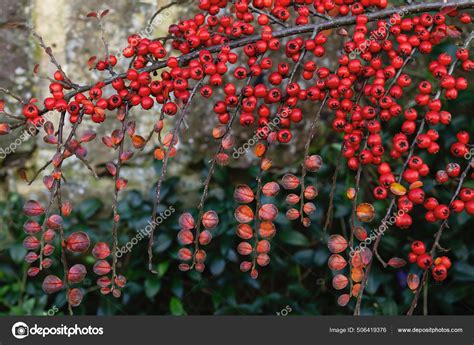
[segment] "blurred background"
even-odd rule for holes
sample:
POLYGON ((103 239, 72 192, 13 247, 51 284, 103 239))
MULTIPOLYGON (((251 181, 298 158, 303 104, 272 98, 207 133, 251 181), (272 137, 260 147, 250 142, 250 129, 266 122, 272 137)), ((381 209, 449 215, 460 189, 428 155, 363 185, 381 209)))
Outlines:
MULTIPOLYGON (((160 212, 172 205, 177 211, 161 225, 156 235, 155 257, 157 277, 146 270, 146 241, 141 242, 119 261, 119 270, 128 280, 121 299, 101 296, 97 289, 92 271, 83 286, 87 294, 81 306, 75 309, 76 314, 106 315, 147 314, 318 315, 351 314, 354 301, 344 308, 337 306, 338 293, 331 287, 332 273, 326 266, 329 255, 325 241, 328 235, 323 230, 331 182, 341 145, 341 137, 332 132, 329 114, 324 113, 310 151, 323 157, 324 165, 321 171, 308 177, 307 182, 318 186, 320 193, 316 200, 317 212, 311 216, 312 224, 308 229, 286 219, 283 214, 289 208, 285 201, 286 193, 281 193, 275 202, 281 212, 276 222, 278 235, 272 239, 271 264, 260 270, 259 280, 254 280, 239 271, 240 258, 235 249, 239 241, 235 234, 233 189, 239 183, 255 184, 257 158, 252 153, 246 154, 226 168, 217 168, 206 209, 215 209, 221 219, 208 250, 207 269, 204 274, 179 272, 175 255, 179 247, 176 241, 178 215, 185 210, 195 212, 202 191, 202 182, 207 175, 210 152, 214 152, 216 145, 210 134, 217 120, 212 113, 213 100, 194 102, 188 118, 188 129, 180 134, 181 146, 177 157, 172 159, 168 176, 164 186, 160 212)), ((0 85, 28 99, 35 97, 41 100, 48 94, 48 81, 42 77, 52 75, 55 69, 24 25, 32 26, 52 48, 56 57, 76 83, 85 84, 100 80, 100 75, 87 69, 89 56, 104 54, 97 22, 84 17, 88 12, 110 9, 106 22, 106 33, 111 53, 122 50, 129 34, 143 32, 154 12, 169 1, 35 0, 0 0, 0 62, 0 85), (35 64, 39 64, 38 76, 33 74, 35 64)), ((22 226, 26 218, 22 214, 23 201, 34 198, 44 201, 47 197, 40 179, 30 187, 19 177, 24 170, 31 177, 54 153, 39 136, 25 142, 0 161, 0 315, 40 315, 63 314, 65 309, 65 293, 48 296, 41 291, 41 279, 27 279, 22 226)), ((91 162, 101 177, 98 181, 78 162, 69 162, 64 169, 68 180, 65 196, 73 202, 74 211, 65 224, 67 231, 87 230, 93 242, 110 241, 113 182, 105 172, 105 163, 112 159, 111 152, 97 139, 88 146, 91 162)), ((428 310, 430 314, 474 314, 474 221, 464 214, 452 217, 449 229, 444 232, 442 242, 454 264, 443 284, 429 283, 428 310)), ((122 220, 119 241, 122 246, 147 224, 151 214, 153 189, 162 164, 153 159, 153 144, 125 165, 123 172, 130 184, 121 197, 119 208, 122 220)), ((418 271, 411 266, 401 269, 384 269, 375 261, 364 299, 362 314, 396 315, 405 313, 413 295, 406 286, 406 274, 418 271)), ((447 154, 458 130, 463 129, 474 135, 473 77, 466 75, 471 84, 455 101, 446 102, 454 120, 449 127, 439 128, 443 150, 435 157, 422 156, 430 163, 433 172, 444 167, 450 159, 447 154)), ((391 229, 383 238, 380 251, 385 260, 395 256, 406 257, 411 240, 420 239, 430 243, 438 225, 426 224, 421 211, 414 214, 416 220, 410 230, 391 229)), ((309 124, 305 119, 299 124, 291 144, 271 150, 274 167, 264 175, 264 181, 278 181, 287 172, 298 174, 309 124)), ((348 233, 351 202, 345 198, 345 190, 354 184, 354 173, 347 170, 343 161, 337 184, 334 219, 329 233, 348 233)), ((458 40, 452 39, 438 46, 430 56, 417 56, 406 71, 415 79, 431 78, 426 68, 427 62, 442 51, 454 54, 458 40)), ((180 5, 168 8, 159 25, 154 25, 151 37, 165 36, 169 24, 193 15, 192 1, 183 1, 180 5)), ((376 185, 375 170, 365 169, 360 200, 374 203, 378 217, 371 225, 376 227, 387 206, 387 201, 374 202, 371 190, 376 185)), ((333 68, 344 40, 334 33, 326 46, 328 53, 317 64, 333 68)), ((153 111, 142 112, 134 110, 138 125, 137 132, 147 133, 160 114, 156 105, 153 111)), ((454 184, 439 186, 427 177, 424 187, 442 200, 448 201, 455 188, 454 184)), ((107 121, 100 126, 86 124, 103 135, 117 124, 107 121)), ((84 263, 93 266, 94 258, 90 255, 71 257, 70 263, 84 263)), ((237 143, 243 143, 253 136, 250 131, 236 131, 237 143)), ((13 114, 19 114, 19 106, 6 97, 6 108, 13 114)), ((311 118, 316 108, 308 103, 304 118, 311 118)), ((13 138, 3 136, 0 140, 0 147, 6 148, 13 138)), ((393 122, 392 132, 399 131, 402 120, 393 122)), ((125 70, 128 62, 123 58, 116 69, 125 70)), ((60 265, 54 265, 60 275, 60 265)))

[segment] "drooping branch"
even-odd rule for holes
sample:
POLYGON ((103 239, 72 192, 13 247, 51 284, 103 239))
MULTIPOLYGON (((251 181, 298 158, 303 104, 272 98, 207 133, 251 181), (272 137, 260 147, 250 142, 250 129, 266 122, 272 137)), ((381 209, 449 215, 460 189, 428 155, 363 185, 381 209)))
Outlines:
POLYGON ((113 214, 112 237, 112 289, 115 284, 115 279, 117 276, 116 268, 117 264, 118 237, 118 226, 120 222, 120 216, 118 210, 118 197, 119 193, 122 188, 120 183, 121 179, 120 175, 122 166, 122 157, 124 150, 124 145, 126 137, 126 132, 127 120, 129 113, 129 104, 126 102, 124 110, 120 109, 117 111, 125 111, 122 119, 122 125, 120 131, 120 142, 118 147, 117 154, 116 171, 114 175, 114 193, 112 207, 113 214))
MULTIPOLYGON (((427 120, 423 119, 418 130, 414 139, 411 145, 409 153, 404 163, 401 171, 398 178, 398 182, 402 181, 403 174, 406 169, 408 165, 408 162, 411 158, 413 156, 416 144, 416 140, 421 133, 423 133, 424 127, 427 120)), ((360 316, 360 309, 362 301, 363 294, 367 283, 373 260, 371 260, 368 265, 361 284, 361 288, 358 297, 355 310, 360 316)), ((392 199, 385 215, 382 221, 383 224, 390 216, 395 205, 395 199, 392 199)), ((376 234, 376 238, 374 243, 373 250, 374 253, 378 253, 378 248, 380 244, 382 238, 382 234, 376 234)), ((462 46, 466 49, 470 44, 470 43, 474 38, 474 32, 472 31, 462 46)), ((457 58, 453 60, 453 61, 447 73, 451 76, 458 61, 457 58)), ((441 90, 439 90, 434 98, 436 100, 440 98, 441 94, 441 90)))
MULTIPOLYGON (((430 269, 429 268, 424 271, 421 282, 417 288, 413 299, 409 309, 406 315, 412 315, 417 306, 420 295, 422 290, 427 283, 429 273, 430 269)), ((471 159, 468 163, 460 178, 456 189, 450 201, 449 205, 451 205, 458 196, 465 180, 469 172, 472 168, 474 164, 474 159, 471 159)), ((435 239, 430 251, 430 255, 433 259, 436 253, 436 250, 440 247, 439 242, 443 233, 444 229, 448 228, 448 218, 441 223, 439 228, 434 237, 435 239)))
MULTIPOLYGON (((464 0, 453 3, 438 2, 432 3, 423 3, 396 7, 374 12, 367 14, 368 20, 372 22, 381 19, 385 19, 400 12, 406 13, 406 15, 439 10, 447 6, 451 6, 455 5, 458 10, 474 8, 474 0, 464 0)), ((327 22, 295 26, 273 32, 273 37, 280 38, 317 31, 325 30, 354 25, 356 21, 356 16, 346 16, 348 17, 337 18, 327 22)), ((178 59, 181 65, 185 65, 190 61, 198 57, 202 50, 207 50, 213 53, 221 51, 224 45, 234 48, 242 47, 248 44, 254 43, 261 39, 261 35, 252 35, 244 38, 232 40, 225 44, 212 46, 199 49, 187 54, 181 55, 178 59)), ((159 61, 141 69, 137 72, 150 72, 165 68, 167 65, 167 61, 159 61)), ((65 99, 68 100, 75 96, 76 94, 90 90, 96 83, 83 86, 65 95, 65 99)), ((104 85, 110 84, 117 78, 125 78, 127 73, 121 73, 114 77, 110 77, 103 80, 104 85)), ((48 111, 44 108, 39 114, 43 114, 48 111)))
MULTIPOLYGON (((169 158, 170 151, 171 151, 178 134, 180 128, 183 122, 188 111, 190 105, 199 88, 203 84, 201 79, 194 87, 187 101, 182 108, 173 131, 169 146, 165 152, 164 156, 160 175, 157 184, 155 191, 155 197, 153 205, 152 218, 152 224, 155 224, 155 220, 157 215, 158 206, 161 200, 161 187, 166 175, 169 158)), ((153 256, 154 234, 156 227, 155 225, 152 225, 150 235, 148 247, 148 267, 151 273, 157 273, 153 268, 153 256)))
POLYGON ((307 170, 305 162, 309 155, 310 146, 316 134, 317 125, 321 117, 321 113, 329 98, 329 93, 327 93, 320 105, 319 109, 315 114, 310 126, 308 138, 305 144, 304 154, 303 159, 301 166, 302 171, 301 172, 301 181, 300 204, 300 219, 303 224, 304 216, 304 201, 305 181, 307 170))

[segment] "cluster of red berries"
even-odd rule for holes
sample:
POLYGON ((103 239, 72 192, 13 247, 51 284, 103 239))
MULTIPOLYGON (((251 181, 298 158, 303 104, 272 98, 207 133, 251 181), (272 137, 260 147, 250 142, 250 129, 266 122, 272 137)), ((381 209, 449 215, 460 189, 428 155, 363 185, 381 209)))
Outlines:
POLYGON ((205 230, 201 231, 201 226, 196 224, 193 216, 189 213, 184 213, 180 216, 179 221, 180 230, 177 236, 179 243, 184 246, 190 245, 194 245, 194 250, 184 247, 178 251, 178 258, 184 262, 179 265, 180 271, 187 271, 194 269, 199 272, 203 272, 205 268, 205 263, 207 255, 205 250, 200 249, 199 245, 204 246, 209 244, 212 239, 212 235, 211 231, 218 225, 219 219, 217 213, 211 209, 210 211, 204 212, 200 221, 205 230), (188 262, 192 261, 191 264, 188 262))
POLYGON ((445 256, 438 257, 434 260, 430 254, 426 253, 426 249, 425 244, 421 241, 414 241, 411 245, 411 251, 408 255, 408 261, 411 263, 416 263, 421 269, 426 270, 431 268, 431 270, 433 277, 436 281, 444 281, 447 277, 448 271, 451 267, 451 262, 449 258, 445 256))
POLYGON ((463 158, 471 160, 473 155, 472 155, 470 150, 468 146, 469 144, 470 136, 469 138, 469 133, 465 131, 461 131, 456 134, 456 141, 451 145, 450 150, 451 154, 455 157, 459 158, 463 158))

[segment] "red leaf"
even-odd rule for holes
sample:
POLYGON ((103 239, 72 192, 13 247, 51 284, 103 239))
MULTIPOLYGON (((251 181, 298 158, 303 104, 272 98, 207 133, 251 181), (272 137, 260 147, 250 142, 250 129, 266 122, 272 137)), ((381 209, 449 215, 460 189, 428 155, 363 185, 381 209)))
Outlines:
POLYGON ((81 134, 80 139, 79 137, 80 142, 89 142, 95 139, 96 138, 96 134, 95 132, 91 130, 88 130, 81 134))
POLYGON ((350 299, 350 295, 348 294, 344 294, 340 296, 339 296, 337 300, 338 305, 342 307, 346 306, 348 303, 350 299))
POLYGON ((388 265, 394 268, 399 268, 404 267, 407 263, 405 260, 397 257, 393 257, 388 261, 388 265))
POLYGON ((32 200, 30 200, 26 202, 23 208, 24 214, 31 217, 34 216, 38 216, 44 213, 44 209, 43 208, 39 203, 39 202, 32 200))
POLYGON ((109 9, 107 9, 103 11, 100 15, 101 18, 105 17, 109 12, 109 9))
POLYGON ((51 134, 52 135, 48 135, 43 138, 44 142, 50 144, 54 144, 54 145, 58 143, 58 141, 56 137, 57 136, 55 136, 51 134))
POLYGON ((43 177, 43 182, 46 188, 50 191, 53 186, 54 180, 54 178, 50 175, 43 177))
POLYGON ((126 179, 120 178, 116 180, 116 187, 118 191, 119 189, 119 191, 123 189, 127 186, 128 181, 126 179))
POLYGON ((346 239, 343 236, 339 235, 331 235, 328 240, 328 247, 331 253, 340 253, 344 251, 348 247, 348 243, 346 239))
POLYGON ((90 69, 91 69, 95 66, 95 62, 97 58, 97 56, 93 56, 89 58, 87 64, 89 68, 90 69))
POLYGON ((0 112, 3 112, 4 110, 5 104, 4 100, 0 100, 0 112))
POLYGON ((115 176, 117 171, 117 169, 114 163, 110 163, 110 162, 106 164, 106 168, 109 173, 113 176, 115 176))
POLYGON ((112 148, 114 144, 113 143, 112 138, 109 136, 105 136, 102 138, 102 142, 107 146, 111 148, 112 148))
POLYGON ((133 152, 129 151, 127 151, 123 152, 120 156, 120 160, 121 162, 125 162, 129 160, 133 155, 133 152))
POLYGON ((18 171, 18 174, 23 181, 28 182, 27 176, 26 174, 26 170, 24 169, 22 169, 18 171))
POLYGON ((126 126, 127 133, 129 136, 133 136, 135 132, 136 128, 136 124, 135 121, 129 121, 126 126))
POLYGON ((98 16, 99 15, 95 12, 91 12, 87 14, 86 17, 93 17, 97 18, 98 16))
POLYGON ((447 27, 447 33, 449 37, 455 38, 459 38, 462 34, 462 30, 458 27, 454 25, 451 25, 447 27))
POLYGON ((50 135, 54 134, 54 126, 52 122, 48 121, 43 125, 43 127, 44 131, 48 134, 50 135))

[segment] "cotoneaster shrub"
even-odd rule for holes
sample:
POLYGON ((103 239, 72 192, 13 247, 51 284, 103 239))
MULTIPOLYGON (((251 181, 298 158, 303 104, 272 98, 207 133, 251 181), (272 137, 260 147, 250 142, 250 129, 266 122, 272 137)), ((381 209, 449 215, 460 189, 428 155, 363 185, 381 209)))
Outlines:
MULTIPOLYGON (((452 213, 474 214, 474 191, 464 184, 473 177, 470 134, 466 130, 451 134, 453 142, 448 153, 440 148, 437 128, 448 128, 454 115, 445 110, 445 105, 467 89, 469 74, 474 68, 468 51, 474 35, 469 28, 474 0, 448 3, 423 3, 391 8, 387 1, 319 0, 201 0, 195 3, 197 15, 169 26, 167 37, 154 39, 131 35, 124 44, 123 55, 131 67, 118 71, 118 58, 109 53, 107 41, 103 38, 105 55, 88 59, 88 66, 104 74, 102 81, 89 85, 78 85, 66 74, 40 35, 33 33, 57 70, 51 78, 50 97, 40 101, 34 98, 27 101, 7 90, 1 90, 19 102, 17 115, 6 112, 2 101, 0 111, 10 121, 0 124, 0 134, 7 135, 17 130, 29 129, 56 148, 56 152, 32 178, 25 178, 30 185, 44 171, 43 182, 50 195, 45 205, 34 199, 25 203, 24 244, 30 279, 42 279, 43 292, 50 294, 66 291, 70 314, 81 302, 84 295, 81 285, 85 277, 94 274, 101 294, 120 298, 127 280, 117 269, 118 234, 122 223, 117 203, 128 182, 121 174, 121 168, 157 137, 159 144, 150 158, 161 161, 161 172, 157 177, 151 221, 156 220, 169 165, 179 152, 179 136, 194 101, 211 102, 215 124, 211 134, 216 142, 200 201, 195 210, 182 210, 177 238, 182 247, 178 253, 180 271, 206 270, 206 246, 213 240, 213 229, 219 227, 219 214, 206 206, 210 185, 217 165, 227 166, 237 145, 233 132, 239 125, 258 141, 253 148, 259 172, 255 181, 235 186, 236 251, 241 255, 240 270, 255 279, 271 262, 271 239, 279 234, 274 222, 280 213, 311 231, 311 216, 317 208, 312 200, 318 197, 318 187, 308 182, 308 174, 316 174, 324 163, 319 155, 309 153, 323 110, 331 114, 332 129, 342 144, 338 164, 346 164, 355 177, 344 194, 352 209, 349 234, 329 234, 327 245, 332 254, 328 259, 328 268, 334 272, 332 287, 340 293, 336 303, 344 307, 354 298, 356 315, 360 314, 361 303, 375 258, 385 267, 400 268, 408 264, 417 265, 424 273, 408 275, 408 287, 415 293, 408 314, 413 313, 422 289, 428 280, 444 281, 452 264, 440 241, 452 213), (100 139, 117 157, 105 167, 115 183, 112 193, 112 241, 91 243, 87 230, 72 232, 62 225, 73 209, 75 200, 65 200, 62 190, 67 184, 62 170, 64 160, 78 159, 95 175, 89 160, 88 142, 100 139), (438 231, 411 242, 411 253, 400 252, 400 257, 385 258, 377 249, 389 228, 409 229, 417 222, 436 223, 438 231), (263 182, 265 175, 272 167, 271 150, 295 140, 305 142, 304 151, 298 153, 301 166, 298 175, 287 173, 278 181, 263 182), (453 57, 444 51, 422 68, 429 72, 430 78, 423 79, 413 73, 410 65, 417 56, 429 54, 445 40, 460 44, 453 57), (137 133, 137 111, 160 109, 155 124, 148 133, 137 133), (328 37, 339 36, 342 48, 340 55, 328 57, 337 61, 337 68, 324 66, 328 37), (101 126, 107 116, 115 118, 115 128, 99 139, 95 130, 80 130, 84 122, 101 126), (439 200, 435 188, 426 188, 424 181, 434 178, 438 184, 452 185, 451 200, 439 200), (449 156, 451 161, 444 170, 434 171, 427 162, 429 155, 449 156), (59 246, 63 277, 48 274, 55 248, 59 246), (69 263, 70 259, 91 250, 96 260, 93 267, 69 263), (361 197, 361 179, 369 170, 373 195, 361 197), (271 200, 284 191, 288 208, 280 211, 271 200), (377 212, 382 214, 382 225, 373 234, 365 226, 375 219, 377 212), (294 132, 296 125, 309 122, 309 133, 294 132), (386 201, 384 210, 376 210, 373 204, 377 200, 386 201), (311 103, 311 114, 302 109, 304 103, 311 103), (165 130, 167 122, 174 124, 170 131, 165 130), (48 115, 58 117, 55 126, 48 115), (423 213, 423 217, 415 218, 415 211, 423 213)), ((336 183, 340 165, 335 169, 324 229, 331 231, 336 183)), ((153 252, 158 225, 151 228, 148 249, 148 270, 155 275, 153 252)), ((86 14, 89 19, 98 21, 103 31, 108 10, 86 14)))

